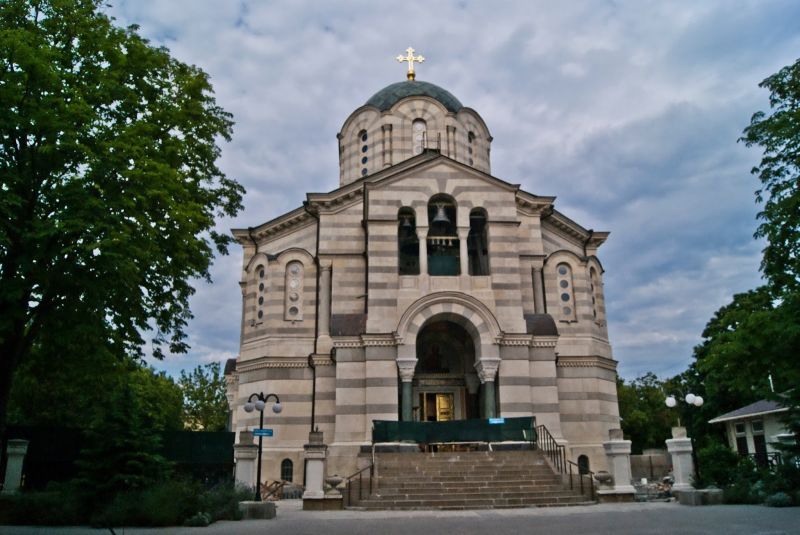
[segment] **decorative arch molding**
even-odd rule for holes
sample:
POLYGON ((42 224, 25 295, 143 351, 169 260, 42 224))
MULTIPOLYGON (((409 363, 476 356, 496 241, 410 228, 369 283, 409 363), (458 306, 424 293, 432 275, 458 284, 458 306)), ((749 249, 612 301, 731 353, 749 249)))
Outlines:
POLYGON ((487 345, 496 344, 503 334, 498 321, 488 307, 472 296, 459 292, 448 291, 434 293, 421 298, 408 307, 401 317, 396 331, 396 335, 399 344, 408 344, 408 338, 416 339, 416 335, 421 327, 433 316, 445 314, 459 316, 472 325, 473 330, 479 334, 480 345, 487 345))
POLYGON ((269 258, 268 255, 262 252, 260 252, 253 255, 248 262, 245 270, 248 274, 252 274, 256 266, 261 265, 267 266, 269 262, 269 258))
POLYGON ((308 266, 314 265, 314 256, 306 250, 301 248, 293 247, 282 251, 273 257, 275 258, 280 265, 285 267, 285 265, 292 261, 299 261, 308 266))
POLYGON ((576 267, 585 266, 587 259, 586 257, 582 257, 571 251, 565 249, 561 249, 553 252, 546 257, 543 264, 545 268, 560 261, 567 261, 576 267))

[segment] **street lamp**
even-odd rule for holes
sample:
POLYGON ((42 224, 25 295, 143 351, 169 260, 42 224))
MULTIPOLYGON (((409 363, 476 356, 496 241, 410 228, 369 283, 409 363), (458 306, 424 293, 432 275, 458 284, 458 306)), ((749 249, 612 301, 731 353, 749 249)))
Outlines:
MULTIPOLYGON (((272 397, 275 401, 272 407, 273 412, 277 414, 282 411, 282 406, 277 395, 273 393, 268 394, 258 393, 252 393, 249 397, 244 406, 244 410, 249 413, 258 410, 260 414, 259 429, 263 429, 264 411, 267 401, 272 397), (257 398, 254 403, 253 398, 257 398)), ((261 501, 260 481, 262 461, 262 445, 263 435, 259 434, 257 469, 257 478, 255 494, 255 501, 261 501)))
MULTIPOLYGON (((703 405, 704 401, 702 397, 698 395, 691 393, 685 394, 684 400, 686 404, 695 406, 696 407, 700 407, 703 405)), ((673 408, 677 406, 678 401, 674 395, 670 395, 665 398, 665 403, 668 408, 673 408)), ((680 428, 680 416, 678 416, 678 425, 680 428)))

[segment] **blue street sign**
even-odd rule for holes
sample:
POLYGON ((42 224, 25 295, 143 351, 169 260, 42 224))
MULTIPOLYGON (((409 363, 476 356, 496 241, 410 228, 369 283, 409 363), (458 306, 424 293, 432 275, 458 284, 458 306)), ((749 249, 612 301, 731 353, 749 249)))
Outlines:
POLYGON ((253 436, 256 437, 272 437, 273 435, 273 429, 254 429, 253 432, 253 436))
POLYGON ((504 424, 505 420, 504 418, 489 418, 489 424, 504 424))

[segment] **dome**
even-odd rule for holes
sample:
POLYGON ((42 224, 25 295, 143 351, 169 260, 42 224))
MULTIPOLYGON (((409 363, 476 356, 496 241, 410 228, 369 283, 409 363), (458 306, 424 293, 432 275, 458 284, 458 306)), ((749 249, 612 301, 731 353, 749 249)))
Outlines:
POLYGON ((392 84, 375 93, 366 103, 377 108, 381 111, 387 111, 398 102, 407 97, 422 96, 426 96, 434 99, 441 103, 449 112, 456 113, 463 107, 459 100, 446 90, 434 84, 422 81, 413 80, 409 80, 392 84))

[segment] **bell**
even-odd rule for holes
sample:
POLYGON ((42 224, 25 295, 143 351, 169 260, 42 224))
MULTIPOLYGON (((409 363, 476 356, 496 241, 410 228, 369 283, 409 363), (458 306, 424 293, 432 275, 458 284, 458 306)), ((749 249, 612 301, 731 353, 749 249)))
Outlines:
POLYGON ((401 225, 402 228, 404 228, 408 229, 412 227, 410 217, 403 217, 401 225))
POLYGON ((450 222, 445 212, 444 204, 438 204, 437 207, 437 212, 432 222, 435 223, 442 223, 449 224, 450 222))

